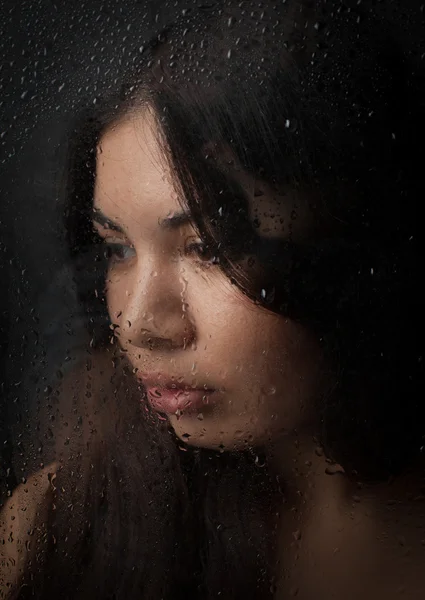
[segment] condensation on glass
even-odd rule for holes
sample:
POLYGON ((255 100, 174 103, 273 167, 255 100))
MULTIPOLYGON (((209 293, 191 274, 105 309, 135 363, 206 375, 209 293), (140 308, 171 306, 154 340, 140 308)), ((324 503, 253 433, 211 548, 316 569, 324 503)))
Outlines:
POLYGON ((424 132, 423 55, 423 8, 419 3, 381 8, 369 2, 131 2, 86 2, 79 5, 4 2, 1 16, 0 117, 0 274, 4 283, 0 301, 1 400, 0 441, 0 598, 153 600, 202 599, 422 599, 425 594, 425 539, 423 463, 424 412, 419 385, 423 362, 415 331, 419 330, 418 201, 423 195, 421 142, 424 132))

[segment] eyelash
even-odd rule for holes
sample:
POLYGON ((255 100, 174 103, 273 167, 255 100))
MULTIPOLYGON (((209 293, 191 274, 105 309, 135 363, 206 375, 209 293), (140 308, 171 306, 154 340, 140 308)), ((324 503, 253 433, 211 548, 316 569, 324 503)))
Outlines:
MULTIPOLYGON (((205 243, 199 241, 197 242, 186 243, 184 249, 184 254, 187 256, 196 256, 199 263, 206 267, 216 264, 219 262, 218 258, 210 253, 205 243)), ((134 249, 131 245, 115 242, 110 242, 103 238, 103 245, 105 248, 105 256, 109 261, 117 263, 123 263, 131 257, 121 257, 118 255, 127 249, 131 249, 134 253, 134 249)))
POLYGON ((185 254, 190 256, 195 255, 198 257, 198 262, 207 267, 219 263, 218 257, 211 253, 207 245, 203 242, 199 241, 199 242, 186 243, 184 248, 185 254))
POLYGON ((119 254, 122 250, 129 249, 134 251, 133 247, 129 245, 116 242, 109 242, 104 239, 102 243, 105 248, 105 256, 110 262, 122 263, 129 259, 120 257, 119 258, 119 254))

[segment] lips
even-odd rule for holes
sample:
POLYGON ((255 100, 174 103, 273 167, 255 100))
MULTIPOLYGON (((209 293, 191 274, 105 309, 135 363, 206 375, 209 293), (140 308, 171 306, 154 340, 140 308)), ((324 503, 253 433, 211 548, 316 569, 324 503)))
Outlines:
POLYGON ((176 382, 175 380, 159 376, 154 378, 150 376, 143 376, 142 374, 141 378, 146 390, 148 400, 154 410, 168 414, 174 414, 178 412, 186 413, 195 412, 200 412, 212 403, 210 397, 216 390, 206 387, 208 386, 196 387, 181 381, 176 382))
POLYGON ((181 410, 182 413, 193 412, 200 412, 209 402, 209 398, 214 390, 186 389, 177 389, 158 387, 147 388, 147 397, 152 407, 159 412, 163 412, 169 414, 174 414, 181 410))

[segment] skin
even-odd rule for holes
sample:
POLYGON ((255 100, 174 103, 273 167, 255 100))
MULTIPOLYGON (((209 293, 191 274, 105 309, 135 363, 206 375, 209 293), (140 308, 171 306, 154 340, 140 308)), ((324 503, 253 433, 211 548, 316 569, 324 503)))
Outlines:
POLYGON ((37 472, 24 483, 20 484, 8 500, 0 513, 0 536, 6 543, 0 545, 0 599, 9 597, 18 583, 20 577, 25 571, 29 553, 38 549, 38 536, 42 537, 45 530, 44 524, 47 519, 47 511, 50 495, 54 488, 55 475, 57 467, 54 463, 37 472))
POLYGON ((160 381, 165 377, 183 380, 192 386, 212 388, 217 390, 199 410, 167 415, 178 436, 197 446, 232 448, 265 443, 280 433, 302 427, 312 419, 311 404, 316 394, 322 361, 319 343, 301 325, 257 307, 237 290, 218 267, 197 253, 201 241, 190 223, 174 229, 160 226, 167 218, 181 211, 168 166, 159 143, 155 121, 148 109, 138 116, 125 119, 105 133, 99 145, 94 204, 94 226, 107 245, 119 245, 110 262, 106 288, 109 313, 121 346, 138 375, 151 372, 160 381), (104 225, 106 216, 111 226, 104 225))
POLYGON ((297 433, 281 439, 274 445, 271 466, 285 481, 285 504, 281 511, 278 525, 279 537, 279 562, 276 599, 281 599, 296 596, 297 600, 363 599, 371 600, 407 598, 411 600, 420 600, 424 597, 425 583, 423 568, 425 557, 425 522, 422 497, 418 492, 423 471, 420 465, 405 474, 381 483, 366 484, 359 479, 347 477, 341 466, 330 463, 320 447, 312 442, 311 436, 297 433))

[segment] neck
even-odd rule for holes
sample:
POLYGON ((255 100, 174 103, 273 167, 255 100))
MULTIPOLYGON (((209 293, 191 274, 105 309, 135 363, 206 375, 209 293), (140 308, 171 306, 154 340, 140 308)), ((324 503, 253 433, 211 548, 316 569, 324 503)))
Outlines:
MULTIPOLYGON (((414 533, 424 522, 422 503, 412 502, 414 489, 418 495, 418 472, 374 484, 363 484, 348 477, 340 466, 328 461, 322 449, 311 433, 293 433, 282 437, 269 447, 269 463, 272 470, 282 480, 285 502, 280 511, 279 538, 280 547, 279 558, 287 567, 287 573, 279 584, 283 592, 299 587, 299 599, 338 597, 353 599, 361 596, 361 588, 365 581, 370 581, 370 593, 367 598, 385 597, 394 598, 390 591, 397 588, 401 576, 399 550, 384 541, 408 538, 417 559, 414 564, 423 565, 424 552, 421 535, 414 533)), ((412 578, 417 577, 412 570, 412 578)))
POLYGON ((271 469, 282 479, 284 485, 286 500, 288 504, 298 509, 302 507, 314 506, 318 507, 324 503, 329 503, 332 498, 333 503, 345 503, 356 491, 356 484, 349 480, 341 466, 331 462, 326 456, 323 449, 317 441, 312 432, 293 433, 282 436, 269 447, 268 452, 271 469))

